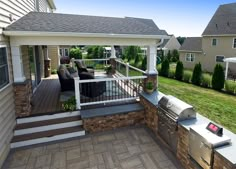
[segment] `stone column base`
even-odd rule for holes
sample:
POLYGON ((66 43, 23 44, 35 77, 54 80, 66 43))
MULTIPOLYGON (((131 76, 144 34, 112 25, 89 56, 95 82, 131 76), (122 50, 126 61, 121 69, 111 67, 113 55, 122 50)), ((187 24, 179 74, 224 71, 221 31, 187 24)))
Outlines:
POLYGON ((31 81, 29 80, 24 81, 26 82, 18 83, 14 83, 14 86, 15 102, 16 116, 19 117, 29 116, 31 113, 31 104, 32 92, 32 88, 31 81))
POLYGON ((158 83, 157 78, 157 74, 143 74, 147 76, 148 77, 144 79, 143 82, 143 87, 145 88, 143 88, 146 93, 151 93, 147 90, 146 86, 149 85, 147 84, 151 82, 153 85, 153 91, 156 91, 157 89, 158 83))

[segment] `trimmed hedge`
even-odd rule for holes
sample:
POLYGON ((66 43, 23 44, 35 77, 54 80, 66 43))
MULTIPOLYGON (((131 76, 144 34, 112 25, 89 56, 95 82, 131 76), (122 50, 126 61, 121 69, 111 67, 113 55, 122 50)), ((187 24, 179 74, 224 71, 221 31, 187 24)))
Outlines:
POLYGON ((183 78, 184 70, 183 63, 180 61, 178 61, 176 66, 175 77, 177 80, 182 80, 183 78))
POLYGON ((214 72, 212 78, 212 88, 216 90, 220 90, 219 91, 223 89, 224 87, 225 78, 224 75, 224 70, 222 66, 223 65, 217 64, 216 65, 214 69, 214 72))
POLYGON ((194 68, 192 77, 191 82, 194 84, 199 86, 201 84, 202 72, 201 64, 199 63, 197 64, 196 64, 194 68))

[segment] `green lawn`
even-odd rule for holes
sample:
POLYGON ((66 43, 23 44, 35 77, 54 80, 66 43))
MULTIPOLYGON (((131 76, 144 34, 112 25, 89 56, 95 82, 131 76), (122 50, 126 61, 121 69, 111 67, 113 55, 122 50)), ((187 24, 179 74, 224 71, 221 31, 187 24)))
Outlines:
POLYGON ((222 125, 230 130, 235 133, 236 133, 236 96, 234 96, 218 92, 211 89, 208 89, 196 86, 175 80, 167 78, 161 77, 159 75, 159 91, 164 92, 162 93, 172 95, 194 106, 199 113, 208 118, 222 125))

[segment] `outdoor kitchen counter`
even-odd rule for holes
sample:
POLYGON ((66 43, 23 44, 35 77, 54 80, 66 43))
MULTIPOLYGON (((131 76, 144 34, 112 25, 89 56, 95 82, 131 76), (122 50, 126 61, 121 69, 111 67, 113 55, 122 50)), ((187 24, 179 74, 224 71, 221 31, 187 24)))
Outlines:
POLYGON ((155 106, 158 107, 158 101, 164 96, 166 96, 164 94, 160 92, 155 91, 151 94, 148 94, 145 92, 140 93, 141 97, 142 96, 149 102, 155 106))
MULTIPOLYGON (((236 135, 228 130, 224 128, 223 130, 224 134, 230 138, 231 138, 231 144, 226 146, 221 147, 214 150, 217 152, 233 164, 236 165, 236 135)), ((203 116, 197 113, 197 118, 195 119, 187 120, 179 122, 179 124, 188 130, 190 130, 190 127, 196 126, 197 125, 206 124, 206 127, 208 123, 211 122, 210 120, 203 116)))

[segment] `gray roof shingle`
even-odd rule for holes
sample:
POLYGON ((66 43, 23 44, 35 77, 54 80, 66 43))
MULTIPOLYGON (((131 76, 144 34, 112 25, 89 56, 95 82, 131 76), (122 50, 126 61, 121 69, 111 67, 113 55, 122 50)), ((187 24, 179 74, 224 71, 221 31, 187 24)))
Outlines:
POLYGON ((229 3, 231 4, 220 5, 219 7, 208 24, 202 35, 217 35, 232 34, 236 34, 236 3, 229 3))
POLYGON ((29 31, 52 32, 63 32, 86 33, 94 33, 117 34, 126 34, 149 35, 167 35, 165 31, 159 29, 153 21, 154 20, 148 19, 133 18, 125 17, 127 18, 104 17, 97 16, 77 15, 68 14, 48 13, 31 12, 26 15, 7 27, 6 27, 5 31, 29 31))
POLYGON ((190 51, 202 51, 202 38, 200 37, 187 37, 182 45, 179 50, 190 51))

